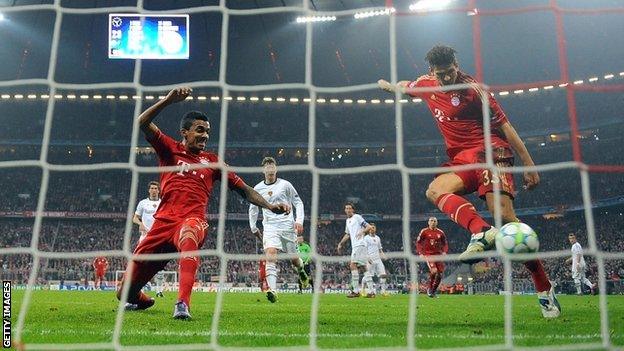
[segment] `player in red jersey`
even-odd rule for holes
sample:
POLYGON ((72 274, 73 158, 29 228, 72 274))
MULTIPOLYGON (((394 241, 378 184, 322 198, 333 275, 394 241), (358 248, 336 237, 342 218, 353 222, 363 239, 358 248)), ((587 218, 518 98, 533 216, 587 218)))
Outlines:
MULTIPOLYGON (((158 156, 160 166, 180 166, 179 171, 165 172, 160 174, 161 192, 161 202, 155 215, 155 222, 145 238, 139 243, 134 252, 136 254, 168 253, 175 252, 187 253, 200 249, 204 241, 208 224, 205 220, 206 208, 215 182, 221 180, 221 170, 206 168, 190 169, 191 165, 201 164, 206 165, 215 164, 220 161, 215 153, 203 151, 209 138, 210 126, 207 115, 196 111, 187 112, 182 118, 180 124, 180 133, 183 140, 178 142, 163 133, 152 121, 168 105, 185 100, 192 92, 191 88, 184 87, 171 90, 167 96, 143 112, 138 118, 138 122, 147 140, 153 147, 158 156)), ((145 309, 154 305, 154 300, 140 290, 156 273, 164 268, 168 260, 151 261, 133 260, 128 264, 133 266, 131 276, 125 274, 117 294, 118 299, 121 299, 121 286, 130 283, 126 309, 145 309)), ((180 258, 179 269, 180 275, 178 300, 174 309, 174 319, 187 319, 191 317, 189 310, 191 293, 200 259, 193 255, 180 258)), ((276 213, 289 213, 290 209, 287 205, 269 203, 259 194, 233 172, 228 172, 227 179, 229 188, 235 191, 248 201, 262 208, 267 208, 276 213)))
MULTIPOLYGON (((428 227, 421 230, 416 240, 416 249, 418 254, 425 258, 432 255, 440 255, 448 253, 448 244, 445 233, 437 227, 438 221, 436 217, 430 217, 428 220, 428 227)), ((429 283, 427 293, 429 297, 434 298, 438 287, 442 278, 445 267, 444 262, 437 262, 427 259, 427 265, 430 271, 429 278, 429 283)))
POLYGON ((101 290, 106 284, 105 278, 105 274, 109 264, 105 257, 96 257, 93 262, 93 265, 95 273, 95 277, 94 284, 96 289, 99 287, 101 290))
MULTIPOLYGON (((449 159, 443 166, 465 165, 485 162, 485 141, 483 123, 481 95, 483 91, 472 77, 459 70, 454 48, 439 45, 432 48, 427 54, 426 58, 430 67, 430 72, 414 81, 401 81, 395 86, 384 80, 378 82, 380 88, 390 92, 398 91, 422 98, 427 104, 444 138, 449 159), (430 92, 414 92, 409 90, 413 88, 440 87, 454 84, 470 84, 472 88, 430 92)), ((502 220, 506 223, 518 221, 513 206, 515 190, 512 173, 502 173, 495 179, 489 169, 478 169, 443 173, 436 176, 426 191, 427 198, 454 221, 469 231, 472 235, 471 240, 465 252, 461 254, 460 260, 466 263, 474 263, 482 260, 474 258, 476 254, 493 248, 497 231, 479 215, 473 205, 460 195, 476 192, 485 200, 489 211, 494 214, 494 183, 500 184, 502 220)), ((514 157, 512 148, 525 166, 534 166, 534 162, 524 144, 493 96, 485 92, 489 102, 491 131, 491 145, 494 162, 497 166, 509 167, 513 165, 514 157)), ((541 261, 533 260, 524 263, 532 275, 538 296, 543 316, 548 318, 560 316, 560 307, 541 261)), ((524 187, 530 190, 539 184, 540 178, 536 171, 526 171, 524 175, 524 187)))

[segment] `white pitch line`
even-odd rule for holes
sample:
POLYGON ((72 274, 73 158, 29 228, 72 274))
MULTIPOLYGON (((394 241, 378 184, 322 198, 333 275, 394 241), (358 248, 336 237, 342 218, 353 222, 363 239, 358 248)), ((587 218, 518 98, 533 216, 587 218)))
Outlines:
MULTIPOLYGON (((121 335, 128 336, 146 336, 187 337, 198 336, 207 337, 211 336, 211 331, 169 331, 165 330, 157 331, 123 330, 121 335)), ((421 339, 458 339, 465 340, 470 339, 493 340, 502 340, 505 335, 479 334, 461 334, 447 333, 441 334, 415 334, 415 337, 421 339)), ((602 334, 596 333, 591 334, 556 334, 544 335, 516 334, 512 337, 517 340, 525 340, 542 339, 546 337, 550 339, 563 340, 577 340, 600 339, 602 334)), ((309 338, 310 334, 296 333, 290 333, 286 334, 267 332, 258 332, 220 331, 218 335, 228 337, 268 337, 292 339, 295 338, 309 338)), ((405 335, 393 335, 381 333, 376 333, 365 332, 361 333, 348 334, 334 333, 319 333, 317 337, 324 338, 382 338, 405 339, 405 335)), ((90 331, 74 329, 52 330, 48 329, 43 329, 38 331, 24 330, 27 334, 48 335, 61 334, 105 336, 110 336, 110 331, 102 332, 90 331)), ((624 334, 615 334, 611 337, 624 337, 624 334)))

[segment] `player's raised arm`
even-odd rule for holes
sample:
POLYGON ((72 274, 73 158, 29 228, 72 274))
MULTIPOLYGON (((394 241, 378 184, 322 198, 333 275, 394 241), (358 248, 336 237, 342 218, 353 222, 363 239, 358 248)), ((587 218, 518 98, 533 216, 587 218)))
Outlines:
POLYGON ((240 195, 250 203, 259 207, 265 208, 277 214, 285 213, 286 214, 290 213, 290 207, 286 204, 280 204, 282 203, 275 204, 271 204, 266 201, 258 192, 248 185, 244 183, 244 185, 233 189, 240 195))
POLYGON ((146 110, 139 116, 138 120, 141 130, 145 133, 147 137, 153 137, 158 131, 158 127, 152 122, 159 113, 167 106, 171 104, 183 101, 191 94, 192 90, 190 87, 179 87, 170 91, 164 99, 160 100, 146 110))
MULTIPOLYGON (((505 122, 499 127, 512 148, 518 155, 522 161, 524 166, 534 166, 535 164, 524 143, 519 136, 515 129, 510 122, 505 122)), ((529 190, 531 190, 539 184, 540 180, 539 174, 535 171, 524 171, 524 187, 529 190)))
POLYGON ((387 81, 383 79, 379 79, 378 81, 378 85, 382 90, 393 93, 398 90, 400 93, 405 94, 407 88, 410 81, 400 81, 395 85, 394 85, 387 81))

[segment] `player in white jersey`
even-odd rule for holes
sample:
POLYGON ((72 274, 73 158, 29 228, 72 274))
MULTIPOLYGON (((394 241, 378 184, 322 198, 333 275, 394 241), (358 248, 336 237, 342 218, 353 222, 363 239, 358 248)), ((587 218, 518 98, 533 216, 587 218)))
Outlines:
POLYGON ((155 275, 156 289, 156 296, 159 297, 164 297, 163 292, 164 288, 165 278, 164 273, 161 271, 155 275))
POLYGON ((377 276, 379 280, 380 289, 381 294, 385 296, 387 287, 386 280, 387 276, 384 264, 381 259, 385 259, 380 238, 377 234, 377 228, 374 223, 370 223, 371 229, 368 236, 363 237, 366 244, 368 256, 367 271, 364 276, 363 280, 363 284, 366 284, 368 292, 366 297, 373 298, 377 295, 377 290, 373 281, 373 277, 377 276))
POLYGON ((140 236, 139 241, 140 242, 144 239, 147 233, 151 228, 154 222, 154 216, 161 201, 159 197, 160 189, 160 184, 156 181, 151 181, 148 186, 148 198, 141 200, 137 206, 133 219, 133 223, 137 224, 139 227, 140 236))
MULTIPOLYGON (((147 233, 151 228, 154 222, 154 216, 160 204, 161 200, 159 196, 160 192, 160 183, 156 181, 150 181, 148 185, 148 198, 141 200, 138 204, 132 220, 134 224, 138 224, 140 234, 139 243, 146 237, 147 233)), ((125 308, 127 310, 134 310, 138 308, 138 304, 126 303, 125 308)), ((162 296, 162 291, 159 295, 162 296)))
POLYGON ((297 211, 295 220, 291 211, 289 214, 276 214, 263 208, 263 231, 257 228, 259 209, 256 205, 249 205, 249 222, 251 230, 263 243, 263 248, 266 255, 266 264, 265 269, 268 286, 267 299, 273 303, 277 301, 277 256, 278 250, 294 256, 291 261, 299 276, 304 288, 308 286, 309 280, 302 261, 297 254, 297 234, 303 233, 304 205, 297 192, 291 183, 283 179, 277 177, 277 165, 275 159, 271 157, 265 157, 262 161, 263 171, 265 179, 253 188, 270 203, 286 203, 297 211))
POLYGON ((583 250, 580 244, 577 240, 575 234, 570 233, 568 237, 570 244, 572 244, 571 253, 572 251, 572 256, 568 258, 567 263, 572 263, 572 275, 577 292, 577 295, 582 295, 582 287, 581 283, 587 285, 592 293, 595 287, 591 282, 586 276, 585 272, 586 268, 586 264, 583 255, 583 250))
POLYGON ((360 296, 360 285, 359 280, 360 274, 365 272, 368 259, 368 252, 364 241, 364 237, 372 228, 364 219, 361 215, 355 213, 355 206, 352 202, 347 202, 344 207, 344 211, 347 216, 345 232, 337 247, 338 254, 340 253, 344 244, 350 239, 352 249, 351 260, 349 265, 351 272, 351 284, 352 292, 346 297, 353 298, 360 296))

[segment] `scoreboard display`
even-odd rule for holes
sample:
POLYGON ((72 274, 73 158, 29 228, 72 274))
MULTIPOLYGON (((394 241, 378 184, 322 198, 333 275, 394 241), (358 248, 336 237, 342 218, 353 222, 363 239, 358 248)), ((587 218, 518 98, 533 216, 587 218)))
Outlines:
POLYGON ((151 15, 129 14, 109 14, 108 57, 112 59, 189 59, 189 15, 151 15))

